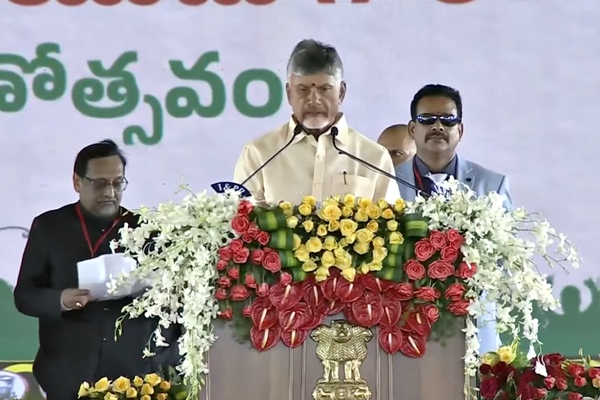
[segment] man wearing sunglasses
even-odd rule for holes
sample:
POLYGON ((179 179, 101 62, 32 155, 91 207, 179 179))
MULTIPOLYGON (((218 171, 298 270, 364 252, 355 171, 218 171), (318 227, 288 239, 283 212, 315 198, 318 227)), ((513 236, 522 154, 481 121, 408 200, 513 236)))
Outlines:
MULTIPOLYGON (((417 150, 416 157, 396 167, 396 175, 428 194, 441 190, 439 184, 451 176, 468 186, 479 196, 494 192, 505 196, 504 208, 511 210, 512 204, 507 177, 457 155, 456 148, 463 136, 462 109, 462 101, 459 91, 447 86, 431 84, 425 86, 416 93, 411 103, 411 120, 408 125, 410 136, 414 138, 417 150)), ((495 309, 490 308, 484 318, 486 323, 478 323, 481 354, 496 350, 500 344, 495 325, 495 309)), ((415 190, 400 184, 401 196, 407 200, 414 200, 416 196, 415 190)), ((428 348, 428 353, 435 351, 428 348)))

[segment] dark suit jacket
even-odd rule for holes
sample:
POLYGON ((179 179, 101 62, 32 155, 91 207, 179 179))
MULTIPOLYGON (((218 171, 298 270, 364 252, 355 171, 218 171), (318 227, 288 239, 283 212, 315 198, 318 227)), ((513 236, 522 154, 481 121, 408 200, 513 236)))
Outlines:
MULTIPOLYGON (((158 371, 159 367, 175 366, 179 361, 177 342, 182 330, 177 326, 162 333, 171 347, 154 349, 158 354, 154 357, 143 359, 142 353, 157 325, 157 321, 143 318, 124 321, 122 335, 115 342, 115 321, 121 314, 122 307, 131 302, 132 298, 89 303, 81 310, 62 311, 60 297, 63 289, 78 287, 77 262, 90 259, 90 251, 84 237, 82 227, 75 210, 75 203, 44 213, 34 219, 24 253, 14 294, 15 306, 22 313, 39 319, 39 348, 33 367, 34 375, 50 400, 65 400, 76 399, 79 385, 84 381, 96 380, 106 375, 110 379, 158 371)), ((118 237, 118 230, 127 222, 131 226, 137 225, 137 216, 123 209, 124 214, 117 226, 111 230, 95 256, 110 253, 109 242, 118 237)), ((87 215, 86 220, 91 242, 95 243, 112 221, 103 221, 87 215)))

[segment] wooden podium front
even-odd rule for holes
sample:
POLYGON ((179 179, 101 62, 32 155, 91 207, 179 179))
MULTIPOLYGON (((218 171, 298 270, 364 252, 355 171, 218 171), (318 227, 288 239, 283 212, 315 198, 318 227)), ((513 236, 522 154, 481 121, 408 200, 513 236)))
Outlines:
MULTIPOLYGON (((378 342, 376 328, 372 328, 373 336, 367 343, 367 353, 360 367, 361 375, 370 390, 370 396, 362 390, 353 392, 342 389, 331 392, 316 391, 318 380, 324 376, 323 364, 317 354, 317 343, 309 337, 302 346, 292 350, 281 344, 261 354, 249 344, 238 344, 228 328, 220 327, 215 330, 218 339, 209 356, 210 375, 207 380, 205 389, 201 396, 202 400, 342 400, 464 400, 464 364, 462 358, 465 353, 464 333, 459 332, 452 338, 447 340, 445 346, 429 341, 425 357, 412 359, 399 354, 391 356, 381 349, 378 342)), ((344 379, 344 367, 340 366, 340 377, 344 379)), ((323 325, 329 325, 334 318, 330 318, 323 325)))

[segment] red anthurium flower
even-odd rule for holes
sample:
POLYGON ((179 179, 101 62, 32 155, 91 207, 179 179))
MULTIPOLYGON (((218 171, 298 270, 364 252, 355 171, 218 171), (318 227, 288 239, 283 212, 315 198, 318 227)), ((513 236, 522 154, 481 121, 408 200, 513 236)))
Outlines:
POLYGON ((303 293, 301 284, 296 284, 282 285, 281 283, 277 283, 271 287, 269 297, 273 305, 279 310, 286 310, 291 308, 295 306, 303 297, 303 293))
POLYGON ((357 300, 364 295, 365 288, 364 286, 359 279, 354 282, 350 282, 345 279, 341 279, 338 283, 336 288, 335 293, 340 300, 345 303, 353 302, 357 300))
POLYGON ((308 330, 293 330, 291 331, 285 331, 281 333, 281 339, 284 344, 290 348, 294 348, 299 346, 303 344, 308 336, 308 330))
POLYGON ((403 341, 400 348, 401 353, 408 357, 415 358, 419 358, 425 355, 426 348, 427 343, 425 337, 418 335, 414 333, 405 333, 403 341))
POLYGON ((255 325, 260 331, 273 326, 278 322, 278 317, 277 310, 273 306, 270 301, 266 296, 262 298, 258 298, 252 303, 251 308, 251 317, 254 327, 255 325))
POLYGON ((359 322, 360 326, 367 327, 371 327, 379 323, 383 316, 384 310, 382 304, 382 298, 381 294, 369 291, 365 291, 364 296, 352 303, 352 312, 355 319, 359 322))
POLYGON ((396 326, 383 326, 379 329, 378 340, 380 345, 386 352, 390 354, 394 354, 399 351, 402 345, 404 340, 402 331, 396 326))
POLYGON ((302 328, 313 321, 313 312, 309 306, 304 302, 299 302, 293 307, 289 309, 279 311, 279 323, 283 331, 291 331, 296 330, 302 328))
POLYGON ((265 351, 270 349, 276 345, 279 340, 281 336, 281 332, 280 327, 274 326, 264 329, 260 330, 257 326, 253 326, 250 331, 250 335, 251 341, 254 347, 260 351, 265 351))

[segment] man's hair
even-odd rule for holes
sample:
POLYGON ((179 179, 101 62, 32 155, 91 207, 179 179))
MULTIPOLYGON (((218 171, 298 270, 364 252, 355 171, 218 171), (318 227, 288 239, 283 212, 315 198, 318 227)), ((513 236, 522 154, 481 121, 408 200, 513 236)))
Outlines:
POLYGON ((419 90, 414 96, 410 106, 411 117, 412 121, 416 120, 417 114, 417 108, 420 101, 426 97, 447 97, 455 103, 457 111, 457 117, 462 118, 463 109, 462 108, 462 100, 459 91, 449 86, 437 84, 428 84, 419 90))
POLYGON ((109 157, 114 156, 118 156, 123 164, 123 168, 125 169, 127 162, 125 155, 114 141, 107 139, 87 146, 80 150, 76 157, 74 165, 74 173, 80 177, 86 177, 88 166, 88 162, 93 159, 109 157))
POLYGON ((293 50, 287 65, 287 71, 288 77, 293 74, 303 76, 324 73, 335 77, 339 80, 343 80, 343 64, 337 50, 333 46, 311 39, 306 39, 298 43, 293 50))

